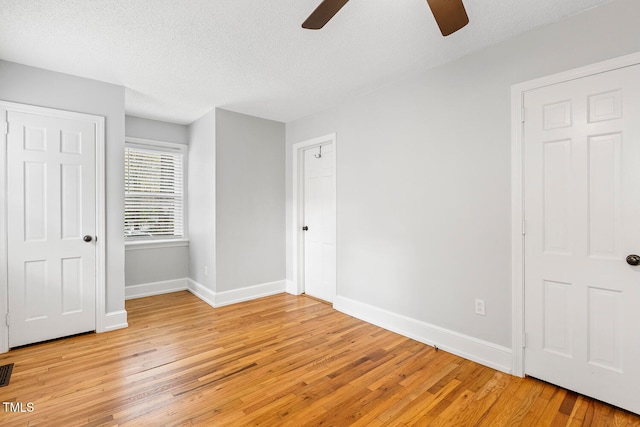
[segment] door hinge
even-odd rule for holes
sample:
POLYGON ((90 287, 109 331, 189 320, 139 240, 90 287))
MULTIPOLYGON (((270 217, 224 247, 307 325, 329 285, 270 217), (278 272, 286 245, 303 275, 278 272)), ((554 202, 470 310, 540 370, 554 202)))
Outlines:
POLYGON ((6 136, 8 133, 8 122, 3 122, 3 131, 6 136))
POLYGON ((10 317, 8 313, 6 315, 6 326, 10 326, 10 317))
POLYGON ((526 348, 527 338, 527 334, 523 332, 522 335, 522 348, 526 348))
POLYGON ((524 107, 522 107, 521 112, 521 121, 523 124, 526 120, 526 108, 524 107))
POLYGON ((522 220, 522 235, 526 235, 526 220, 522 220))

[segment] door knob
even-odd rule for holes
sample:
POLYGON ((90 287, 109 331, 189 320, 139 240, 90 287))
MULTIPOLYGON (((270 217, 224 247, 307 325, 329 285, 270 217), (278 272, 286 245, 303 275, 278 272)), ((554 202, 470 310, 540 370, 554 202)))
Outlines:
POLYGON ((304 231, 308 231, 309 227, 308 229, 308 226, 303 226, 302 229, 304 231))
POLYGON ((84 237, 83 235, 83 241, 86 242, 91 242, 93 238, 89 235, 85 235, 84 237))
POLYGON ((626 262, 630 265, 635 266, 640 265, 640 257, 639 255, 631 254, 626 257, 626 262))

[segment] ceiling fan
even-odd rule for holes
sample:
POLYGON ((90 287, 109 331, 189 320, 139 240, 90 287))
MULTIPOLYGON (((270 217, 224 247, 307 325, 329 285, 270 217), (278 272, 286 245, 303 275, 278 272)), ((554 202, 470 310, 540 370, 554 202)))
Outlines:
MULTIPOLYGON (((469 21, 462 0, 427 0, 428 3, 443 36, 447 36, 457 31, 466 25, 469 21)), ((321 29, 349 0, 323 0, 302 25, 304 29, 321 29)))

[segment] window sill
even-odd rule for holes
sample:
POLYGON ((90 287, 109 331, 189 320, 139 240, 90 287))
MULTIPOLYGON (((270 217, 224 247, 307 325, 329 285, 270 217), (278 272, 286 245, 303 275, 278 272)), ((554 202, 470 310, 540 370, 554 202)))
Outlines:
POLYGON ((189 245, 189 241, 186 239, 180 239, 176 240, 156 240, 134 241, 125 241, 125 251, 136 250, 140 250, 161 248, 180 247, 184 247, 189 245))

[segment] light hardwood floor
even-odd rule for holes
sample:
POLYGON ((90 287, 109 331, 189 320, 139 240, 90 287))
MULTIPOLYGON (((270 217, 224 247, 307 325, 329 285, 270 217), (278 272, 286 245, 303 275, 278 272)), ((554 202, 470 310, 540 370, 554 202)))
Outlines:
POLYGON ((20 403, 25 411, 31 401, 33 412, 8 412, 6 403, 0 409, 0 426, 135 426, 188 425, 343 426, 415 425, 436 426, 531 426, 564 425, 607 426, 640 425, 640 417, 537 380, 512 377, 336 312, 324 303, 302 296, 280 295, 214 309, 186 291, 128 301, 129 328, 108 333, 84 335, 17 349, 0 356, 0 364, 15 363, 10 385, 0 389, 0 401, 20 403))

